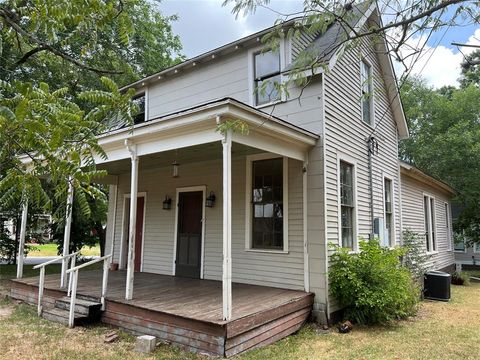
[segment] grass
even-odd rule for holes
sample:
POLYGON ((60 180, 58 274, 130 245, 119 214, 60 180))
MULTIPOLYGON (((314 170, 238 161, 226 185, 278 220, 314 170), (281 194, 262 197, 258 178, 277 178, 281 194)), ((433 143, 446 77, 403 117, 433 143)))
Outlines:
MULTIPOLYGON (((58 256, 58 251, 57 244, 50 243, 48 244, 44 244, 40 245, 34 244, 29 244, 34 248, 28 253, 28 257, 35 257, 58 256)), ((84 246, 81 250, 81 255, 86 256, 100 256, 100 247, 98 244, 92 247, 84 246)))
MULTIPOLYGON (((469 286, 452 286, 452 299, 449 303, 442 302, 424 301, 418 316, 407 321, 402 321, 390 327, 355 327, 350 334, 339 334, 333 329, 326 333, 317 333, 315 326, 307 326, 297 334, 265 348, 252 351, 236 357, 240 360, 276 359, 280 360, 301 359, 311 360, 318 359, 477 359, 480 352, 480 343, 477 338, 480 321, 480 284, 473 284, 469 286)), ((203 360, 208 358, 186 352, 171 346, 161 345, 153 354, 141 355, 133 352, 134 338, 120 331, 120 340, 111 344, 103 344, 104 334, 112 329, 104 326, 71 329, 37 318, 33 307, 0 300, 0 348, 5 358, 16 358, 20 353, 31 359, 136 359, 203 360)), ((4 273, 0 266, 0 274, 11 273, 11 269, 4 273)))

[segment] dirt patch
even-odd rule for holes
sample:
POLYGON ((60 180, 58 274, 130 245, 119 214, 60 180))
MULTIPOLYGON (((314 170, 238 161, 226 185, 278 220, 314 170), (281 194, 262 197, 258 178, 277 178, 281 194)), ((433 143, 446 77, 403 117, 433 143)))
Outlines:
POLYGON ((14 307, 12 306, 0 306, 0 319, 3 318, 8 317, 13 313, 14 309, 14 307))

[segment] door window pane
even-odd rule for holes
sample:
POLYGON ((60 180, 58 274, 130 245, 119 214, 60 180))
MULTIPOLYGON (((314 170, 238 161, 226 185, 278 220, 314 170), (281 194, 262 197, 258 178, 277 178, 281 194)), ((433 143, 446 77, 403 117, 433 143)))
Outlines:
POLYGON ((392 246, 393 240, 393 222, 392 199, 392 181, 389 179, 384 179, 384 194, 385 228, 385 241, 384 246, 392 246))

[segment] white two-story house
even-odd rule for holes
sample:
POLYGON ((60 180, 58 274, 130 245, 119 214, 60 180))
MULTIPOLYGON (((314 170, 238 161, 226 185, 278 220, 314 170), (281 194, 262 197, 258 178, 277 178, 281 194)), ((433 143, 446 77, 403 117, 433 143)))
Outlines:
MULTIPOLYGON (((124 278, 112 282, 120 289, 108 297, 104 321, 137 332, 148 332, 174 343, 196 350, 227 356, 274 341, 296 331, 312 312, 317 321, 325 323, 339 308, 329 294, 329 256, 334 250, 330 244, 358 250, 359 239, 378 236, 384 246, 401 244, 402 220, 400 167, 398 161, 398 141, 409 136, 392 67, 384 42, 363 38, 359 47, 347 49, 338 43, 340 28, 333 24, 322 36, 304 34, 299 38, 281 40, 279 51, 269 51, 260 39, 272 29, 264 30, 191 59, 127 86, 135 89, 141 110, 133 127, 127 126, 99 136, 99 141, 108 159, 98 159, 97 166, 110 174, 103 180, 110 184, 106 253, 111 253, 124 278), (288 95, 280 94, 271 84, 264 93, 254 91, 265 82, 281 82, 288 78, 288 70, 299 52, 309 46, 326 65, 307 75, 310 83, 304 88, 291 86, 288 95), (226 328, 220 335, 202 327, 202 336, 178 333, 178 327, 192 329, 178 319, 192 318, 204 327, 208 320, 226 328), (122 312, 119 304, 153 310, 176 318, 167 326, 157 313, 148 316, 132 308, 122 312), (297 306, 298 294, 310 294, 302 304, 297 306), (249 131, 240 131, 233 125, 242 123, 249 131), (146 291, 146 273, 153 279, 146 291), (286 310, 279 315, 280 305, 286 310)), ((372 6, 359 15, 354 26, 359 28, 379 21, 378 10, 372 6)), ((284 23, 285 29, 295 25, 296 19, 284 23)))

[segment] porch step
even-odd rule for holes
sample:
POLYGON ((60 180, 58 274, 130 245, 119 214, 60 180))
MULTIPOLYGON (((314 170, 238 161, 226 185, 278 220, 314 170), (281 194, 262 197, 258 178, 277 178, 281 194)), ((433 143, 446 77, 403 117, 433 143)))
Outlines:
MULTIPOLYGON (((69 318, 69 311, 64 309, 52 308, 47 308, 49 309, 44 309, 42 313, 42 317, 50 321, 59 323, 68 326, 69 318)), ((74 317, 74 325, 79 325, 85 323, 88 318, 76 313, 74 317)))
MULTIPOLYGON (((98 318, 101 312, 101 303, 87 299, 81 298, 77 298, 75 302, 75 313, 83 316, 93 320, 93 319, 98 318)), ((70 297, 63 297, 56 300, 55 303, 55 308, 70 311, 70 297)))

